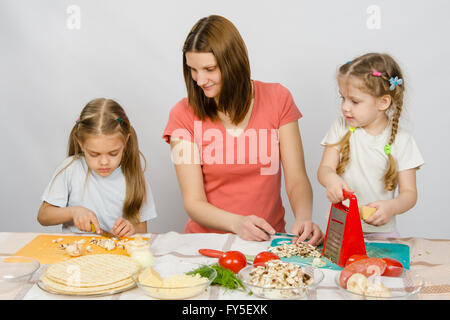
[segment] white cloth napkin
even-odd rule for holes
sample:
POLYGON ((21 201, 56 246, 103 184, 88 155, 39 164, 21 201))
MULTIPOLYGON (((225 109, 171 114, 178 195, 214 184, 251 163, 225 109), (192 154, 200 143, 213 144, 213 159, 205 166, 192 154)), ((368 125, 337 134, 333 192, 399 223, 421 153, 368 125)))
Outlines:
POLYGON ((233 235, 229 234, 213 234, 209 233, 201 234, 182 234, 175 232, 169 232, 164 234, 150 235, 151 247, 151 251, 155 256, 164 255, 171 253, 177 253, 190 256, 199 255, 198 249, 202 248, 213 249, 223 251, 223 247, 229 237, 233 235), (152 242, 152 236, 154 239, 152 242))

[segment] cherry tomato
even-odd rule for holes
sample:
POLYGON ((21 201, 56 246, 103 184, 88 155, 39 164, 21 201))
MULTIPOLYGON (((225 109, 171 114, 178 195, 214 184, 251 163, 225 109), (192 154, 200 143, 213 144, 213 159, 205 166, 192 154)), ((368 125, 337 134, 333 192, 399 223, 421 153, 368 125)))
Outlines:
POLYGON ((347 266, 354 262, 358 261, 359 260, 366 259, 369 257, 366 255, 359 254, 355 254, 351 256, 350 256, 347 261, 346 260, 345 266, 347 266))
POLYGON ((382 276, 393 277, 397 277, 401 275, 403 271, 403 265, 398 261, 394 259, 388 258, 382 258, 387 264, 387 266, 382 276))
POLYGON ((244 254, 238 251, 227 251, 220 257, 218 261, 219 265, 220 265, 234 272, 234 273, 238 273, 240 270, 246 266, 247 262, 246 258, 244 254))
POLYGON ((274 260, 276 259, 281 260, 279 256, 271 252, 267 251, 264 251, 257 254, 253 261, 253 265, 264 265, 267 261, 274 260))

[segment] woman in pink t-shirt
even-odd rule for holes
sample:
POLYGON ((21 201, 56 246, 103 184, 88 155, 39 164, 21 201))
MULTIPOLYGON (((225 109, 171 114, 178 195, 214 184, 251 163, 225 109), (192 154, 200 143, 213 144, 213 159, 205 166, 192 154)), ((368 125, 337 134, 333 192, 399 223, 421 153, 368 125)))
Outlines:
POLYGON ((302 115, 296 106, 289 91, 282 85, 251 80, 249 62, 246 47, 238 31, 231 22, 222 17, 212 15, 198 21, 188 35, 183 48, 183 69, 188 95, 172 108, 163 137, 171 146, 172 154, 185 208, 190 218, 185 228, 186 233, 232 232, 244 239, 261 241, 269 239, 269 234, 285 231, 284 209, 281 198, 281 163, 283 167, 287 194, 295 216, 295 221, 290 232, 299 236, 298 241, 309 239, 310 244, 322 243, 323 234, 318 226, 312 222, 312 189, 306 173, 301 139, 297 121, 302 115))

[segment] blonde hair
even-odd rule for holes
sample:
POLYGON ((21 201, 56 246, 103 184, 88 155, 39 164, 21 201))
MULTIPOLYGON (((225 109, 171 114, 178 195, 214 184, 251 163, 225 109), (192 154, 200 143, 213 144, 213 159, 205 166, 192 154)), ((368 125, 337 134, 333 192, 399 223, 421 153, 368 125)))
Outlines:
POLYGON ((240 123, 245 117, 250 107, 252 98, 252 87, 250 75, 250 65, 247 50, 244 42, 240 34, 234 25, 224 17, 213 15, 201 19, 193 26, 186 39, 183 48, 183 72, 187 90, 189 104, 193 107, 194 112, 197 117, 202 120, 209 118, 214 121, 218 118, 217 111, 222 111, 229 114, 231 121, 235 124, 240 123), (195 82, 192 78, 191 72, 186 60, 186 52, 206 52, 211 53, 215 56, 222 78, 222 85, 217 105, 214 98, 209 98, 205 96, 203 91, 195 82))
POLYGON ((121 133, 125 143, 126 142, 121 161, 121 168, 125 178, 126 188, 126 192, 123 207, 123 217, 134 224, 139 222, 139 213, 142 206, 146 200, 146 187, 144 173, 141 165, 140 156, 142 156, 145 164, 145 158, 139 150, 137 136, 123 108, 114 100, 103 98, 99 98, 91 101, 83 108, 79 117, 71 131, 68 144, 68 157, 73 156, 72 161, 64 168, 60 172, 68 167, 77 159, 84 155, 79 142, 83 143, 89 135, 108 135, 121 133))
MULTIPOLYGON (((360 89, 370 94, 375 97, 381 97, 388 94, 391 98, 391 104, 387 110, 392 113, 391 119, 392 127, 390 137, 387 142, 391 147, 395 140, 403 107, 404 85, 404 79, 400 68, 396 61, 388 54, 372 53, 368 53, 342 65, 339 69, 338 74, 338 78, 346 77, 350 76, 362 80, 364 87, 360 89), (393 90, 390 89, 391 86, 390 79, 396 77, 402 80, 402 84, 395 86, 393 90)), ((351 131, 348 131, 339 142, 329 146, 339 146, 341 155, 339 163, 336 170, 338 174, 343 174, 350 159, 350 143, 351 131)), ((397 186, 397 167, 395 159, 389 151, 388 156, 388 164, 383 178, 385 186, 385 190, 390 191, 394 190, 397 186)))

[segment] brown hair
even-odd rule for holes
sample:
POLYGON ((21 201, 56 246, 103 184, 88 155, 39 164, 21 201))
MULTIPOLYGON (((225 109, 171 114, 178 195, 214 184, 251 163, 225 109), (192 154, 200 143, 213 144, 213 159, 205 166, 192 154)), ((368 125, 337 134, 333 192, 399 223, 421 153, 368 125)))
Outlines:
POLYGON ((146 190, 145 179, 140 159, 141 154, 145 163, 145 158, 139 150, 137 136, 123 108, 114 100, 102 98, 91 100, 83 109, 79 118, 70 133, 68 145, 68 156, 73 156, 73 159, 63 170, 84 154, 79 143, 84 141, 88 135, 108 135, 117 133, 121 133, 126 143, 122 157, 121 166, 125 179, 126 187, 126 191, 123 209, 123 217, 134 224, 139 223, 139 212, 143 204, 146 200, 146 190))
POLYGON ((240 123, 245 117, 251 104, 252 96, 252 87, 250 75, 250 66, 246 46, 240 34, 234 25, 224 17, 213 15, 201 19, 193 26, 186 39, 183 48, 183 70, 187 91, 189 104, 193 107, 195 115, 202 120, 209 118, 214 121, 218 118, 217 112, 222 111, 230 116, 231 121, 235 124, 240 123), (222 85, 217 104, 214 98, 209 98, 205 96, 202 90, 193 80, 190 69, 186 62, 186 52, 208 52, 213 54, 217 61, 222 78, 222 85))
MULTIPOLYGON (((403 106, 404 85, 404 79, 400 67, 390 55, 377 53, 368 53, 357 58, 341 66, 338 72, 338 78, 351 76, 363 81, 364 85, 362 90, 376 97, 381 97, 385 95, 391 96, 391 104, 387 110, 392 113, 391 119, 392 123, 392 128, 390 137, 388 143, 390 146, 394 142, 398 129, 399 122, 403 106), (402 85, 396 85, 394 89, 390 90, 390 79, 397 77, 403 81, 402 85), (374 70, 382 74, 379 76, 373 76, 374 70)), ((350 141, 351 131, 348 131, 344 137, 335 145, 339 146, 341 155, 340 162, 337 168, 337 173, 342 175, 350 159, 350 141)), ((388 165, 384 177, 385 190, 390 191, 394 190, 397 185, 397 169, 396 162, 391 153, 388 153, 388 165)))

